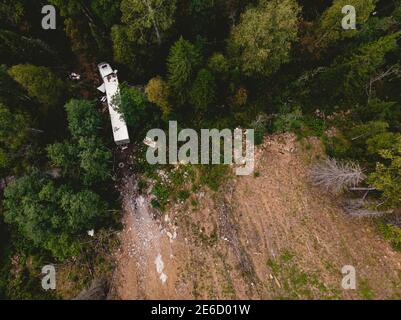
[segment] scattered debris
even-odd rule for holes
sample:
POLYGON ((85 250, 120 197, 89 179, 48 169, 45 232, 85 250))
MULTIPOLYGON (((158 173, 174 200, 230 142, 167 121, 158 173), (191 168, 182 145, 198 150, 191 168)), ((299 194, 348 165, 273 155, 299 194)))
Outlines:
POLYGON ((164 268, 164 263, 160 254, 159 253, 155 260, 156 270, 159 275, 160 273, 160 280, 161 280, 163 284, 167 281, 167 275, 163 272, 164 268))
POLYGON ((72 72, 69 76, 70 81, 71 80, 73 80, 77 81, 81 79, 81 75, 80 75, 76 73, 72 72))
POLYGON ((148 137, 146 137, 143 142, 144 142, 144 144, 152 148, 156 148, 157 147, 157 143, 152 139, 148 137))

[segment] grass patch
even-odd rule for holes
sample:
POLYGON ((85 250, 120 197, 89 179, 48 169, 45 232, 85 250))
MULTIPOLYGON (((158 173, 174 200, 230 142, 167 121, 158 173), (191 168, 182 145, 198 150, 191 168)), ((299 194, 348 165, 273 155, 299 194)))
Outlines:
POLYGON ((228 178, 229 174, 229 167, 226 165, 201 165, 199 168, 199 180, 202 185, 206 185, 207 186, 214 191, 218 191, 219 188, 224 181, 228 178))
POLYGON ((169 201, 172 199, 176 201, 186 201, 191 195, 190 190, 195 181, 195 172, 193 166, 189 165, 185 165, 175 166, 168 165, 160 167, 157 171, 150 173, 148 177, 153 181, 152 193, 155 197, 151 203, 153 207, 164 211, 169 201))
POLYGON ((295 262, 295 254, 286 248, 277 259, 270 258, 267 262, 268 267, 277 281, 272 281, 271 284, 273 290, 276 294, 276 299, 312 299, 316 298, 327 299, 338 299, 338 293, 336 289, 332 288, 327 288, 323 282, 319 280, 319 277, 317 273, 305 272, 298 267, 295 262))
POLYGON ((401 229, 397 226, 386 223, 381 222, 380 224, 379 222, 378 228, 380 232, 383 236, 391 245, 395 250, 400 251, 401 251, 401 229))
POLYGON ((360 281, 358 291, 362 298, 362 299, 367 300, 373 300, 374 298, 374 294, 367 281, 367 280, 364 279, 360 281))

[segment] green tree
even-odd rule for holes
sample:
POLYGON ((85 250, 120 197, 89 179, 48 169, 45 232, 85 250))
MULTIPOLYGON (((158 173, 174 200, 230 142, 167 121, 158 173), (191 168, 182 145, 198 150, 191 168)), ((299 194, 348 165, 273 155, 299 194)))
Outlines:
POLYGON ((0 146, 4 145, 7 149, 15 151, 19 149, 26 139, 27 135, 27 130, 29 122, 27 116, 18 112, 13 112, 9 110, 6 106, 0 103, 0 146))
POLYGON ((25 6, 25 1, 17 0, 3 0, 0 4, 0 18, 2 21, 6 21, 11 24, 15 26, 17 26, 23 23, 25 23, 24 19, 25 13, 26 15, 25 6))
POLYGON ((68 102, 65 107, 67 114, 68 125, 71 135, 76 139, 82 137, 86 137, 95 136, 101 127, 101 120, 99 112, 96 110, 96 106, 93 102, 86 100, 77 100, 73 99, 68 102))
POLYGON ((134 56, 131 50, 131 46, 127 35, 126 28, 120 25, 114 25, 111 30, 111 36, 113 44, 113 48, 114 58, 116 62, 124 64, 128 64, 134 60, 134 56))
POLYGON ((387 207, 394 208, 401 208, 401 192, 400 194, 401 186, 401 135, 398 134, 396 138, 396 143, 390 146, 390 148, 380 150, 379 153, 382 158, 386 160, 386 163, 382 162, 377 163, 375 172, 369 176, 369 182, 375 186, 378 190, 382 191, 382 200, 387 207))
POLYGON ((131 41, 138 42, 142 44, 146 44, 155 42, 161 44, 163 35, 171 26, 174 22, 174 15, 176 8, 176 0, 121 0, 121 8, 122 16, 121 20, 127 27, 127 35, 131 41))
POLYGON ((217 36, 218 32, 216 32, 222 25, 225 21, 225 19, 219 19, 217 8, 223 4, 213 0, 190 0, 188 5, 189 9, 189 14, 188 19, 190 19, 191 23, 189 27, 193 30, 192 33, 202 37, 213 38, 217 36))
POLYGON ((208 64, 208 68, 215 74, 221 76, 223 76, 229 73, 230 66, 228 61, 224 55, 220 53, 214 53, 209 59, 208 64))
POLYGON ((29 103, 30 98, 26 95, 24 91, 19 85, 8 73, 7 67, 4 65, 0 65, 0 102, 13 107, 20 107, 29 103))
POLYGON ((131 88, 123 85, 120 91, 120 96, 114 97, 114 101, 122 115, 128 126, 135 130, 140 129, 148 115, 149 109, 149 104, 145 94, 135 88, 131 88))
POLYGON ((84 171, 84 175, 83 179, 85 184, 92 185, 97 183, 106 181, 111 175, 110 168, 110 164, 112 160, 112 156, 111 152, 107 149, 99 138, 92 137, 88 138, 80 138, 79 143, 80 153, 79 151, 80 166, 84 171))
POLYGON ((82 137, 75 141, 66 141, 62 143, 56 143, 48 146, 47 149, 49 159, 54 166, 61 169, 63 176, 75 179, 81 179, 82 183, 88 186, 98 184, 109 179, 111 174, 110 170, 110 166, 112 159, 112 155, 99 138, 95 137, 82 137))
POLYGON ((383 121, 371 121, 364 123, 350 123, 350 127, 344 130, 344 135, 349 143, 349 148, 347 152, 348 156, 356 160, 357 159, 365 158, 366 160, 368 154, 367 141, 372 138, 376 136, 384 133, 388 131, 389 126, 387 122, 383 121))
POLYGON ((181 103, 185 99, 187 90, 189 90, 192 81, 200 64, 202 59, 201 55, 196 47, 188 41, 181 37, 171 48, 167 59, 168 79, 168 84, 174 91, 181 103))
POLYGON ((119 9, 120 5, 120 1, 118 0, 92 0, 91 3, 90 7, 92 11, 102 22, 107 28, 110 28, 118 19, 120 11, 119 9))
POLYGON ((171 106, 169 100, 170 94, 170 90, 167 83, 159 76, 151 79, 148 83, 145 88, 145 92, 147 97, 149 101, 157 105, 162 111, 164 116, 166 117, 170 114, 171 110, 171 106))
POLYGON ((125 26, 117 25, 112 26, 111 35, 114 60, 119 63, 126 65, 129 69, 137 74, 142 74, 144 71, 143 61, 141 56, 143 49, 139 48, 135 43, 130 40, 127 34, 127 29, 125 26))
POLYGON ((0 174, 8 174, 8 170, 12 169, 15 165, 21 162, 16 160, 23 153, 21 149, 26 142, 27 138, 27 129, 29 122, 28 118, 24 114, 17 112, 11 112, 5 105, 0 102, 0 174))
POLYGON ((215 3, 215 1, 213 0, 190 0, 189 5, 190 13, 193 15, 200 15, 204 16, 208 14, 210 14, 210 9, 214 7, 215 3))
POLYGON ((118 16, 119 10, 120 0, 87 0, 83 1, 69 0, 50 0, 50 3, 54 4, 60 10, 60 14, 64 17, 68 17, 76 20, 80 19, 88 22, 89 26, 105 27, 109 28, 114 23, 118 16))
POLYGON ((209 106, 216 102, 216 83, 215 79, 213 75, 209 70, 205 69, 201 69, 198 73, 196 78, 190 91, 190 101, 198 110, 203 112, 207 110, 209 106))
POLYGON ((230 39, 230 48, 232 55, 238 59, 237 65, 241 67, 243 74, 248 75, 267 76, 277 71, 281 65, 290 60, 290 55, 291 45, 297 38, 299 6, 295 0, 284 0, 280 1, 276 0, 271 1, 261 0, 257 7, 251 7, 243 13, 239 24, 233 28, 230 39))
POLYGON ((66 104, 65 108, 67 112, 68 127, 72 137, 71 140, 60 143, 56 143, 47 147, 48 156, 52 164, 61 169, 63 175, 75 179, 80 179, 86 185, 94 185, 101 182, 105 182, 110 176, 110 166, 112 155, 98 136, 99 129, 101 124, 101 118, 93 102, 85 100, 76 100, 74 99, 66 104))
POLYGON ((109 55, 110 47, 108 43, 108 30, 104 24, 104 19, 108 19, 110 15, 117 14, 116 9, 118 5, 118 1, 96 0, 87 0, 83 1, 69 0, 50 0, 50 3, 55 5, 64 19, 65 33, 69 39, 71 44, 71 48, 74 54, 78 57, 80 66, 91 80, 97 80, 94 74, 93 69, 96 60, 95 56, 109 55), (103 9, 104 15, 96 15, 103 9))
POLYGON ((62 260, 77 254, 79 246, 76 237, 85 233, 88 229, 96 226, 96 222, 106 215, 107 204, 101 200, 99 196, 90 191, 84 190, 75 194, 72 189, 64 185, 58 187, 47 177, 35 170, 30 174, 18 179, 7 186, 4 192, 5 221, 16 226, 21 234, 39 248, 50 250, 55 257, 62 260))
POLYGON ((11 31, 5 30, 0 30, 0 61, 9 65, 20 63, 30 63, 36 65, 44 64, 50 66, 56 65, 60 63, 57 52, 56 52, 48 45, 41 40, 22 36, 11 31))
POLYGON ((397 101, 384 101, 377 98, 373 98, 368 101, 367 105, 356 106, 355 110, 359 118, 363 121, 382 120, 388 122, 390 125, 390 127, 396 127, 400 124, 401 120, 401 110, 397 101))
POLYGON ((91 191, 87 190, 84 190, 77 193, 74 193, 67 191, 63 193, 60 199, 60 207, 67 213, 67 229, 73 234, 92 229, 99 224, 98 221, 105 217, 107 206, 105 202, 101 200, 99 196, 91 191))
POLYGON ((1 147, 0 148, 0 172, 5 169, 9 167, 10 163, 11 162, 9 158, 9 154, 1 147))
POLYGON ((76 143, 71 143, 67 141, 61 143, 56 143, 48 146, 47 149, 48 156, 52 164, 53 165, 61 169, 63 176, 77 176, 79 173, 79 161, 78 157, 80 149, 76 143))
POLYGON ((366 23, 370 15, 375 8, 376 0, 334 0, 332 5, 323 13, 318 23, 315 34, 316 38, 315 43, 315 47, 320 50, 328 47, 343 39, 355 37, 358 34, 359 30, 352 30, 354 29, 344 30, 342 27, 342 20, 345 16, 342 12, 342 8, 347 5, 351 5, 355 7, 356 13, 356 20, 358 27, 366 23))
POLYGON ((50 3, 54 5, 60 10, 60 14, 65 17, 70 16, 75 16, 79 15, 82 9, 82 1, 66 0, 49 0, 50 3))
POLYGON ((397 0, 395 4, 395 6, 394 10, 392 14, 392 16, 395 20, 396 21, 400 21, 401 17, 401 1, 397 0))
MULTIPOLYGON (((400 36, 400 32, 396 32, 382 37, 376 40, 361 45, 345 56, 340 56, 336 58, 332 64, 317 76, 313 83, 308 86, 307 90, 312 89, 314 91, 313 98, 329 105, 342 105, 349 109, 349 104, 360 104, 365 106, 370 97, 374 98, 375 85, 382 83, 386 80, 386 77, 381 77, 381 73, 386 70, 386 58, 387 54, 396 50, 397 46, 397 40, 400 36), (375 78, 379 79, 375 82, 369 82, 375 78)), ((366 114, 366 109, 362 111, 366 114)))
POLYGON ((367 139, 366 143, 367 145, 367 149, 370 154, 375 154, 380 155, 383 149, 384 150, 390 150, 399 143, 399 142, 401 135, 400 133, 387 132, 383 132, 383 133, 378 134, 368 139, 367 139))
POLYGON ((27 64, 23 64, 21 65, 16 65, 9 69, 9 73, 21 86, 25 88, 30 96, 35 98, 42 104, 47 107, 53 107, 62 102, 65 93, 66 87, 63 81, 59 79, 52 73, 50 69, 27 64))
POLYGON ((375 76, 375 74, 386 62, 385 55, 397 48, 397 39, 399 39, 401 32, 397 32, 380 38, 376 41, 363 45, 345 62, 346 73, 344 79, 344 85, 347 96, 351 97, 357 93, 361 94, 362 91, 366 92, 366 87, 369 92, 368 84, 371 77, 375 76))

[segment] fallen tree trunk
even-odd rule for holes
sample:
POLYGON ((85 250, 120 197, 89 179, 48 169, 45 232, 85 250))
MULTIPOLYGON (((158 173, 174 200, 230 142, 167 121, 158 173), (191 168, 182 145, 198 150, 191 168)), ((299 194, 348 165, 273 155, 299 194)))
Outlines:
POLYGON ((392 210, 384 211, 380 211, 369 209, 364 206, 364 201, 361 199, 349 199, 344 202, 343 207, 344 211, 351 216, 356 217, 379 217, 393 212, 392 210))
POLYGON ((347 189, 350 191, 377 191, 377 189, 372 187, 352 187, 347 189))

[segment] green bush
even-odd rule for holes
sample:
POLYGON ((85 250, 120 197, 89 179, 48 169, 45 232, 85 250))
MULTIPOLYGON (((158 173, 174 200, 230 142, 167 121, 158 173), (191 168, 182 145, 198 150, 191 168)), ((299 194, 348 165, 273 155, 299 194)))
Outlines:
POLYGON ((183 201, 187 200, 190 196, 190 192, 187 190, 180 190, 177 195, 177 199, 181 201, 183 201))
POLYGON ((390 243, 396 250, 401 251, 401 229, 397 226, 385 223, 380 223, 378 227, 380 231, 386 240, 390 242, 390 243))
POLYGON ((171 194, 171 189, 168 185, 161 182, 157 182, 159 183, 156 183, 152 190, 152 193, 156 198, 158 205, 161 209, 164 209, 168 202, 168 200, 171 194))
POLYGON ((227 178, 227 177, 229 170, 228 166, 224 165, 202 165, 200 168, 200 182, 205 185, 206 185, 211 189, 214 191, 218 191, 218 190, 221 185, 227 178))
POLYGON ((280 133, 287 132, 294 132, 301 129, 303 116, 301 109, 297 107, 291 111, 290 110, 289 111, 287 106, 284 106, 281 110, 279 114, 273 123, 273 128, 274 132, 280 133))

